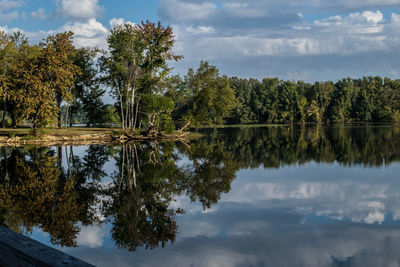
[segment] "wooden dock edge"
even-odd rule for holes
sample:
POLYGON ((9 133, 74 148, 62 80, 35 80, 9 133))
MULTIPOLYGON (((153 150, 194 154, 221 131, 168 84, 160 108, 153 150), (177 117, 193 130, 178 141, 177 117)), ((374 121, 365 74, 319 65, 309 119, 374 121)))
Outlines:
POLYGON ((0 225, 0 266, 75 266, 82 267, 95 266, 90 264, 41 243, 11 230, 0 225))

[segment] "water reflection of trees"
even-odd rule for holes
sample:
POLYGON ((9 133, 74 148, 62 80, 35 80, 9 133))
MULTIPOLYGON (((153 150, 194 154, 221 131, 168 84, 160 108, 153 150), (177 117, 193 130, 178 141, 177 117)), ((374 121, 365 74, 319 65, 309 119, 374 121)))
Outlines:
POLYGON ((154 248, 174 242, 178 229, 175 216, 184 211, 172 204, 175 199, 181 196, 188 196, 192 201, 200 202, 206 209, 218 202, 222 194, 228 192, 238 170, 244 168, 255 168, 260 166, 276 168, 283 165, 300 164, 311 161, 322 162, 337 162, 348 165, 359 164, 370 166, 379 166, 400 160, 400 127, 373 127, 304 128, 270 127, 268 128, 257 128, 209 130, 207 136, 189 143, 142 143, 128 144, 120 147, 93 145, 88 147, 84 153, 75 153, 75 147, 37 148, 0 148, 0 222, 17 231, 26 233, 37 227, 50 234, 53 243, 65 246, 75 246, 77 236, 80 230, 78 222, 84 225, 102 222, 101 218, 107 218, 112 226, 112 237, 118 246, 134 251, 139 247, 154 248), (105 164, 111 159, 115 166, 110 177, 105 170, 105 164))
POLYGON ((280 127, 219 129, 205 130, 206 138, 197 141, 208 144, 213 143, 217 140, 223 144, 225 151, 232 152, 233 160, 239 164, 240 168, 256 168, 260 166, 277 168, 284 165, 300 164, 312 161, 330 163, 335 161, 341 164, 348 165, 361 164, 365 166, 379 166, 400 160, 400 127, 396 126, 358 127, 350 127, 343 125, 337 125, 333 127, 280 127))
POLYGON ((83 205, 78 200, 78 193, 75 189, 76 177, 72 175, 68 177, 63 174, 54 151, 47 148, 35 148, 33 149, 13 149, 9 157, 2 161, 0 197, 1 217, 2 222, 17 231, 24 231, 28 232, 32 231, 33 227, 40 226, 44 231, 50 233, 52 243, 68 246, 74 246, 76 237, 79 229, 75 225, 80 219, 80 215, 83 205))
POLYGON ((175 163, 173 155, 173 144, 166 144, 162 146, 154 144, 131 144, 120 147, 116 157, 118 167, 113 176, 113 183, 105 190, 105 194, 109 196, 109 200, 105 207, 105 212, 107 216, 112 217, 112 236, 118 246, 134 250, 138 247, 143 246, 147 248, 156 248, 160 243, 163 247, 166 243, 175 241, 177 227, 175 218, 177 211, 169 207, 174 196, 181 194, 180 183, 181 174, 175 163))

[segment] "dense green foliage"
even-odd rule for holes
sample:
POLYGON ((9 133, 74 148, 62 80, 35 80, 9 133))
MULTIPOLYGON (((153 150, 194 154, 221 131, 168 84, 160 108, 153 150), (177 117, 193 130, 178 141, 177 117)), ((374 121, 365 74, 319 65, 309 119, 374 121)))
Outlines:
POLYGON ((163 106, 153 105, 157 102, 164 105, 166 101, 158 101, 163 93, 164 89, 164 84, 171 69, 168 67, 167 60, 179 60, 182 56, 175 55, 172 49, 175 42, 171 26, 163 27, 160 22, 157 24, 148 22, 143 22, 139 25, 126 24, 114 26, 111 30, 107 38, 108 46, 108 53, 105 53, 101 59, 102 70, 105 74, 103 81, 112 88, 114 95, 118 102, 122 125, 123 129, 135 130, 137 126, 144 125, 151 129, 159 125, 154 121, 160 119, 157 115, 165 115, 168 111, 162 112, 163 106), (145 107, 141 107, 142 101, 147 101, 150 94, 153 100, 158 99, 151 104, 152 109, 148 110, 149 104, 145 107))
POLYGON ((228 123, 280 123, 295 122, 299 123, 310 122, 387 122, 400 121, 400 80, 383 79, 379 77, 365 77, 361 79, 342 79, 335 84, 331 82, 318 82, 311 84, 302 82, 280 81, 276 79, 267 78, 260 81, 253 79, 239 79, 233 76, 230 80, 230 85, 234 89, 238 105, 227 120, 228 123))
POLYGON ((224 123, 224 119, 229 115, 232 108, 236 106, 236 102, 234 92, 229 84, 228 78, 226 76, 220 77, 218 69, 207 62, 202 61, 196 72, 192 69, 189 69, 188 73, 183 79, 178 76, 172 81, 175 82, 174 87, 169 90, 168 95, 174 98, 175 102, 179 108, 175 112, 175 119, 185 122, 191 122, 196 125, 203 124, 220 124, 224 123))
POLYGON ((97 49, 86 48, 76 49, 73 44, 73 32, 66 32, 48 36, 40 45, 31 45, 26 37, 20 33, 9 35, 1 33, 1 40, 3 44, 0 48, 0 61, 3 67, 0 71, 0 79, 2 83, 0 90, 0 96, 2 100, 2 127, 6 126, 6 117, 8 113, 12 126, 30 126, 34 129, 56 124, 61 128, 61 122, 72 118, 82 103, 84 110, 98 111, 102 104, 101 100, 102 92, 97 90, 93 93, 95 88, 97 71, 95 68, 94 59, 97 53, 97 49), (61 108, 63 102, 66 107, 64 118, 61 108), (93 102, 97 109, 93 109, 93 102), (69 116, 69 107, 72 111, 69 116))

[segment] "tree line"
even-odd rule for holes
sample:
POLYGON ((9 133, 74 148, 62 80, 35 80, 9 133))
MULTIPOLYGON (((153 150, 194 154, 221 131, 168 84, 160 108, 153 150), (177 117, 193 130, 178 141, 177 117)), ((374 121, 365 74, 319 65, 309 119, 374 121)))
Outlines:
POLYGON ((185 128, 190 125, 223 124, 332 122, 387 122, 400 121, 400 80, 376 77, 365 77, 361 79, 345 78, 335 83, 330 81, 310 83, 280 80, 276 78, 254 79, 243 79, 221 75, 216 67, 207 62, 202 61, 197 69, 189 69, 187 75, 172 75, 169 62, 181 60, 182 56, 174 53, 174 35, 171 27, 147 21, 140 24, 126 24, 114 26, 107 37, 108 49, 104 51, 94 47, 76 48, 73 44, 73 32, 67 32, 51 35, 38 44, 30 44, 26 36, 20 33, 7 34, 0 32, 0 96, 2 115, 1 122, 2 126, 29 126, 35 129, 55 125, 60 128, 68 125, 72 126, 78 116, 84 116, 86 124, 108 124, 119 125, 125 130, 139 130, 171 132, 177 128, 185 128), (109 89, 115 100, 114 105, 105 105, 102 99, 109 89))
POLYGON ((226 120, 231 123, 241 123, 294 122, 298 123, 311 122, 396 122, 400 121, 400 80, 392 80, 388 78, 374 77, 364 77, 360 79, 353 79, 347 78, 340 80, 335 83, 330 81, 311 84, 300 81, 296 82, 279 80, 275 78, 266 78, 261 81, 254 79, 241 79, 234 77, 230 79, 230 84, 234 89, 238 104, 226 120))

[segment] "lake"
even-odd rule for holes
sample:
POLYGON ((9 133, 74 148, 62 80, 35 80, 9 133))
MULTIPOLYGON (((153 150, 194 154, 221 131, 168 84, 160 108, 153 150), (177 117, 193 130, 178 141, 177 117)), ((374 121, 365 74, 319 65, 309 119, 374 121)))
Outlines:
POLYGON ((400 125, 335 125, 328 127, 294 127, 282 126, 210 129, 202 129, 203 137, 189 142, 135 143, 119 146, 104 145, 49 147, 0 147, 0 217, 1 223, 34 239, 98 266, 400 266, 400 137, 400 125))

